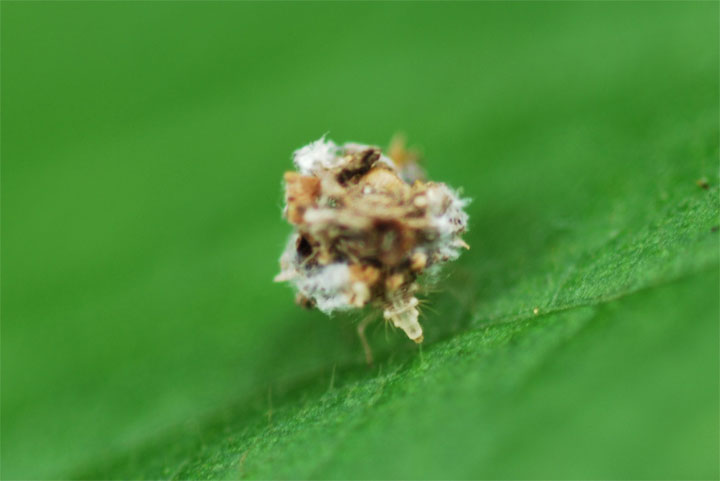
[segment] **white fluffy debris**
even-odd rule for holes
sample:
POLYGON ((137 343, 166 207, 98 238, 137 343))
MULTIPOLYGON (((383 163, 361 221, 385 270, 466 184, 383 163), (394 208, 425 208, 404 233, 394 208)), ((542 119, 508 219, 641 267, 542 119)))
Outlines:
POLYGON ((332 140, 326 140, 324 136, 319 139, 295 151, 293 155, 293 162, 300 173, 304 175, 310 175, 323 169, 329 169, 335 167, 342 159, 336 155, 338 147, 332 140))

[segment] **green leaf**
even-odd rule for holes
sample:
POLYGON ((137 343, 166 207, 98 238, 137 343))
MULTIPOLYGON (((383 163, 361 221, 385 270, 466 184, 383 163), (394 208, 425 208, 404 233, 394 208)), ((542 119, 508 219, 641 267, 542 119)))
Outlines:
POLYGON ((455 478, 710 479, 719 477, 719 245, 718 4, 710 2, 476 3, 3 2, 2 7, 2 201, 2 477, 6 479, 455 478), (294 307, 289 289, 271 282, 289 228, 280 218, 280 182, 293 150, 329 131, 332 139, 385 144, 398 128, 423 148, 430 177, 463 189, 471 197, 469 251, 449 269, 424 304, 422 350, 379 322, 370 330, 377 365, 365 367, 352 315, 329 318, 294 307))

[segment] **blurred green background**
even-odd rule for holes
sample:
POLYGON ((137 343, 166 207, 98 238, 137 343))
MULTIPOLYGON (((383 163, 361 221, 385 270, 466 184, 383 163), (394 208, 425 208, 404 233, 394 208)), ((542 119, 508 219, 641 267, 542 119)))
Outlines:
POLYGON ((2 474, 3 479, 98 478, 718 478, 718 4, 714 2, 383 3, 143 2, 6 2, 2 2, 2 474), (289 228, 281 219, 281 173, 291 167, 290 152, 327 132, 332 139, 385 145, 400 129, 424 152, 430 177, 460 187, 472 198, 470 250, 449 270, 423 315, 427 339, 422 351, 379 324, 371 336, 379 364, 366 369, 353 324, 357 316, 327 317, 295 308, 289 288, 271 283, 289 228))

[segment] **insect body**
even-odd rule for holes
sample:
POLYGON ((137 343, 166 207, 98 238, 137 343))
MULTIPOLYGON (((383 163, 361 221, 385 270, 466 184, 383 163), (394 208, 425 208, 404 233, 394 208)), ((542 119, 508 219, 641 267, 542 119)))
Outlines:
POLYGON ((274 280, 290 282, 296 288, 299 304, 316 307, 325 313, 360 308, 368 304, 378 307, 386 319, 405 332, 409 338, 418 343, 423 341, 423 331, 418 321, 417 279, 425 273, 435 271, 442 263, 458 258, 460 248, 469 248, 460 236, 466 231, 468 217, 464 210, 467 202, 445 184, 421 181, 422 170, 396 145, 390 150, 396 153, 394 160, 382 154, 380 148, 351 143, 339 145, 322 138, 294 152, 293 158, 297 171, 285 172, 285 217, 295 228, 280 259, 281 271, 274 280))

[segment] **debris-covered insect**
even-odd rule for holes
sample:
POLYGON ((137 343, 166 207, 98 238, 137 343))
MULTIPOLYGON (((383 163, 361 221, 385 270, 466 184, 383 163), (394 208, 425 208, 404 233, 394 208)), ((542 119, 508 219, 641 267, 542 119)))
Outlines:
MULTIPOLYGON (((418 320, 418 279, 424 273, 436 271, 441 264, 459 257, 459 248, 470 248, 460 237, 466 231, 468 216, 463 209, 468 201, 444 184, 424 181, 422 169, 416 164, 416 157, 399 142, 394 142, 387 157, 376 147, 351 143, 338 145, 324 137, 294 152, 293 159, 297 172, 289 171, 284 175, 286 204, 283 215, 295 228, 280 259, 281 269, 275 281, 289 281, 297 291, 297 303, 306 307, 316 307, 325 313, 360 308, 368 304, 380 309, 385 319, 401 329, 416 343, 423 342, 423 332, 418 320)), ((369 360, 369 349, 363 333, 364 325, 358 330, 369 360)))

